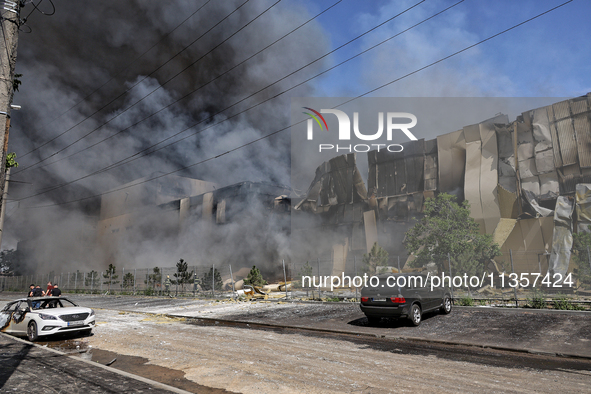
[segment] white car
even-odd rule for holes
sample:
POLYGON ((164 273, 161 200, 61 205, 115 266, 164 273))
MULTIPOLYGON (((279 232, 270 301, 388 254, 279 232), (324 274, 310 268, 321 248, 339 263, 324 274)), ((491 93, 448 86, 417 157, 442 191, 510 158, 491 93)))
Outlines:
POLYGON ((0 312, 0 331, 17 336, 25 336, 31 341, 35 341, 41 336, 46 336, 60 333, 81 332, 89 335, 95 324, 95 315, 92 309, 79 306, 65 297, 31 297, 9 302, 0 312))

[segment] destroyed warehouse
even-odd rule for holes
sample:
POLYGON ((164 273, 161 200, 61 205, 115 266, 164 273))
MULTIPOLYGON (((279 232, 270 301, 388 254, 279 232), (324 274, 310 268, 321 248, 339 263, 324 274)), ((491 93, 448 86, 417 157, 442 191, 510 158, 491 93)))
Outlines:
POLYGON ((501 115, 427 141, 421 140, 404 143, 402 153, 391 153, 386 150, 367 152, 369 173, 366 186, 355 162, 366 155, 352 153, 336 157, 320 165, 305 196, 294 202, 292 241, 293 245, 314 245, 313 249, 293 247, 293 258, 299 261, 324 260, 323 274, 353 273, 354 265, 359 269, 362 255, 376 242, 388 251, 391 260, 399 255, 404 266, 408 256, 402 245, 405 233, 420 218, 425 199, 444 192, 455 195, 459 201, 469 200, 471 215, 480 225, 480 232, 492 235, 504 254, 498 258, 498 267, 506 266, 510 249, 515 257, 515 272, 557 272, 563 274, 568 271, 574 231, 586 231, 591 219, 591 94, 524 112, 511 123, 507 115, 501 115))

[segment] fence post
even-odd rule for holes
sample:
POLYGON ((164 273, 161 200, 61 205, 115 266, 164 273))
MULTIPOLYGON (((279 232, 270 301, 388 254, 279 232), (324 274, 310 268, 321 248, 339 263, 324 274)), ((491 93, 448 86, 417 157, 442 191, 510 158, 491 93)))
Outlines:
POLYGON ((215 297, 215 263, 213 263, 212 266, 212 296, 215 297))
POLYGON ((230 263, 229 266, 231 278, 232 290, 232 298, 234 298, 235 292, 235 288, 233 276, 231 265, 230 263))
POLYGON ((285 262, 283 258, 282 262, 283 268, 284 279, 285 291, 285 295, 287 301, 288 297, 287 282, 286 277, 285 262))
POLYGON ((91 294, 93 294, 94 277, 94 270, 91 270, 91 294))
MULTIPOLYGON (((511 268, 513 274, 514 272, 514 265, 513 260, 512 251, 510 248, 510 252, 511 268)), ((518 307, 518 303, 516 287, 518 287, 516 286, 512 288, 514 289, 514 295, 515 299, 516 307, 518 307)))
POLYGON ((134 269, 134 275, 133 286, 134 296, 136 292, 136 270, 138 269, 134 269))
MULTIPOLYGON (((354 254, 354 276, 357 277, 356 257, 354 254)), ((354 285, 355 289, 355 300, 358 301, 358 290, 357 286, 354 285)))
POLYGON ((400 257, 398 254, 397 258, 398 264, 398 273, 401 273, 400 261, 400 257))
POLYGON ((321 298, 320 281, 320 267, 319 258, 317 258, 317 262, 318 274, 319 284, 318 289, 319 299, 321 298))
POLYGON ((453 283, 452 270, 450 253, 448 251, 448 262, 450 277, 450 288, 452 299, 452 301, 454 297, 453 290, 453 283))
POLYGON ((120 283, 121 290, 123 290, 125 282, 125 276, 124 267, 122 267, 122 279, 120 283))
POLYGON ((112 282, 112 272, 113 271, 109 270, 109 280, 108 291, 110 295, 110 290, 112 282))
POLYGON ((589 246, 587 246, 588 261, 590 266, 591 269, 591 255, 589 246))

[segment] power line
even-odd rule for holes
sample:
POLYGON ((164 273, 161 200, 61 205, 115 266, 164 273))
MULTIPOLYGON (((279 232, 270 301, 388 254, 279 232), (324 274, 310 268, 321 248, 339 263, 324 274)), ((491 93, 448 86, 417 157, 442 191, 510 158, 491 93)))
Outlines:
MULTIPOLYGON (((37 194, 22 198, 28 199, 60 188, 87 178, 131 162, 156 152, 206 130, 218 125, 254 108, 278 97, 330 71, 402 34, 450 9, 463 2, 462 0, 449 7, 390 37, 343 61, 334 66, 287 89, 225 119, 171 143, 139 157, 138 155, 208 120, 213 118, 222 112, 240 103, 279 82, 298 72, 304 68, 333 53, 337 50, 374 30, 378 27, 416 6, 418 3, 359 36, 331 51, 319 58, 298 69, 269 85, 246 97, 206 119, 180 131, 173 135, 131 156, 122 159, 108 166, 77 179, 49 188, 48 190, 40 191, 37 194)), ((154 115, 154 113, 147 118, 142 119, 131 126, 86 148, 86 150, 108 139, 125 130, 138 124, 154 115)), ((161 111, 174 103, 172 103, 157 112, 161 111)), ((72 155, 62 159, 73 156, 72 155)), ((56 161, 50 164, 56 163, 56 161)))
MULTIPOLYGON (((187 70, 227 41, 233 37, 252 23, 283 0, 277 0, 277 1, 239 29, 192 63, 190 64, 146 95, 131 105, 120 112, 104 123, 77 139, 73 142, 60 149, 43 159, 15 173, 15 175, 27 170, 67 149, 71 146, 82 140, 120 116, 150 96, 155 92, 165 86, 169 82, 187 70)), ((221 21, 216 24, 216 26, 235 12, 250 0, 247 0, 221 21)), ((118 98, 128 91, 128 90, 120 95, 102 108, 94 112, 92 116, 103 109, 118 98)), ((70 130, 85 121, 88 117, 70 128, 70 130)), ((142 81, 147 78, 157 70, 155 70, 149 75, 143 78, 142 81)))
MULTIPOLYGON (((102 196, 155 180, 190 168, 216 159, 251 145, 268 138, 299 124, 306 122, 303 120, 265 135, 254 140, 219 154, 170 172, 166 173, 138 182, 102 193, 65 202, 38 206, 31 206, 25 208, 41 208, 68 204, 102 196)), ((339 107, 399 81, 442 62, 464 52, 481 44, 521 26, 572 2, 574 0, 569 0, 561 4, 515 25, 478 42, 422 67, 384 84, 379 86, 340 104, 334 107, 339 107)), ((23 199, 17 200, 22 201, 23 199)))
MULTIPOLYGON (((365 32, 323 55, 322 56, 292 72, 278 80, 264 87, 233 104, 219 111, 207 118, 153 145, 127 158, 121 160, 126 160, 144 152, 182 133, 203 123, 213 119, 220 114, 253 96, 284 80, 314 63, 324 58, 364 36, 408 11, 426 1, 427 0, 422 0, 417 3, 365 32)), ((95 146, 119 134, 124 131, 129 129, 148 119, 167 108, 184 99, 215 80, 225 74, 225 73, 219 75, 212 80, 197 88, 177 100, 162 108, 156 112, 126 128, 121 130, 114 134, 83 149, 70 155, 46 164, 35 168, 41 168, 53 164, 71 157, 95 146)), ((242 64, 266 49, 266 47, 259 52, 227 71, 228 72, 242 64)), ((41 161, 14 173, 15 175, 27 170, 41 162, 41 161)), ((106 169, 120 163, 120 161, 104 168, 106 169)), ((226 119, 226 120, 246 111, 246 110, 226 119)), ((293 87, 281 93, 282 94, 296 87, 293 87)), ((278 97, 278 95, 271 97, 271 99, 278 97)), ((454 6, 464 1, 462 0, 460 2, 455 4, 454 6)), ((270 100, 268 99, 258 105, 270 100)), ((291 34, 293 31, 287 34, 287 35, 291 34)), ((285 37, 281 37, 278 41, 285 37)), ((104 124, 97 128, 97 129, 103 126, 104 124)), ((274 45, 273 43, 268 46, 274 45)), ((121 113, 116 116, 122 115, 121 113)))
MULTIPOLYGON (((49 122, 47 125, 51 124, 85 101, 117 77, 127 70, 140 59, 163 41, 175 31, 184 24, 212 0, 208 0, 179 24, 163 36, 154 44, 148 49, 135 58, 130 63, 117 73, 101 85, 65 111, 49 122)), ((21 159, 43 147, 54 141, 72 129, 70 128, 28 152, 20 156, 21 159)), ((130 90, 145 79, 145 78, 133 85, 123 93, 130 90)))

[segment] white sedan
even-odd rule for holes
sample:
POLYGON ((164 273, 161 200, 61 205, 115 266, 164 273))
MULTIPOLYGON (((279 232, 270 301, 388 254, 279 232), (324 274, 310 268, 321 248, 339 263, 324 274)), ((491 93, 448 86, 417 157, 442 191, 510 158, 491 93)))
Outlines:
POLYGON ((92 309, 79 306, 65 297, 31 297, 9 302, 0 312, 0 331, 17 336, 25 336, 31 341, 36 341, 38 337, 61 333, 78 332, 89 334, 95 325, 95 315, 92 309))

